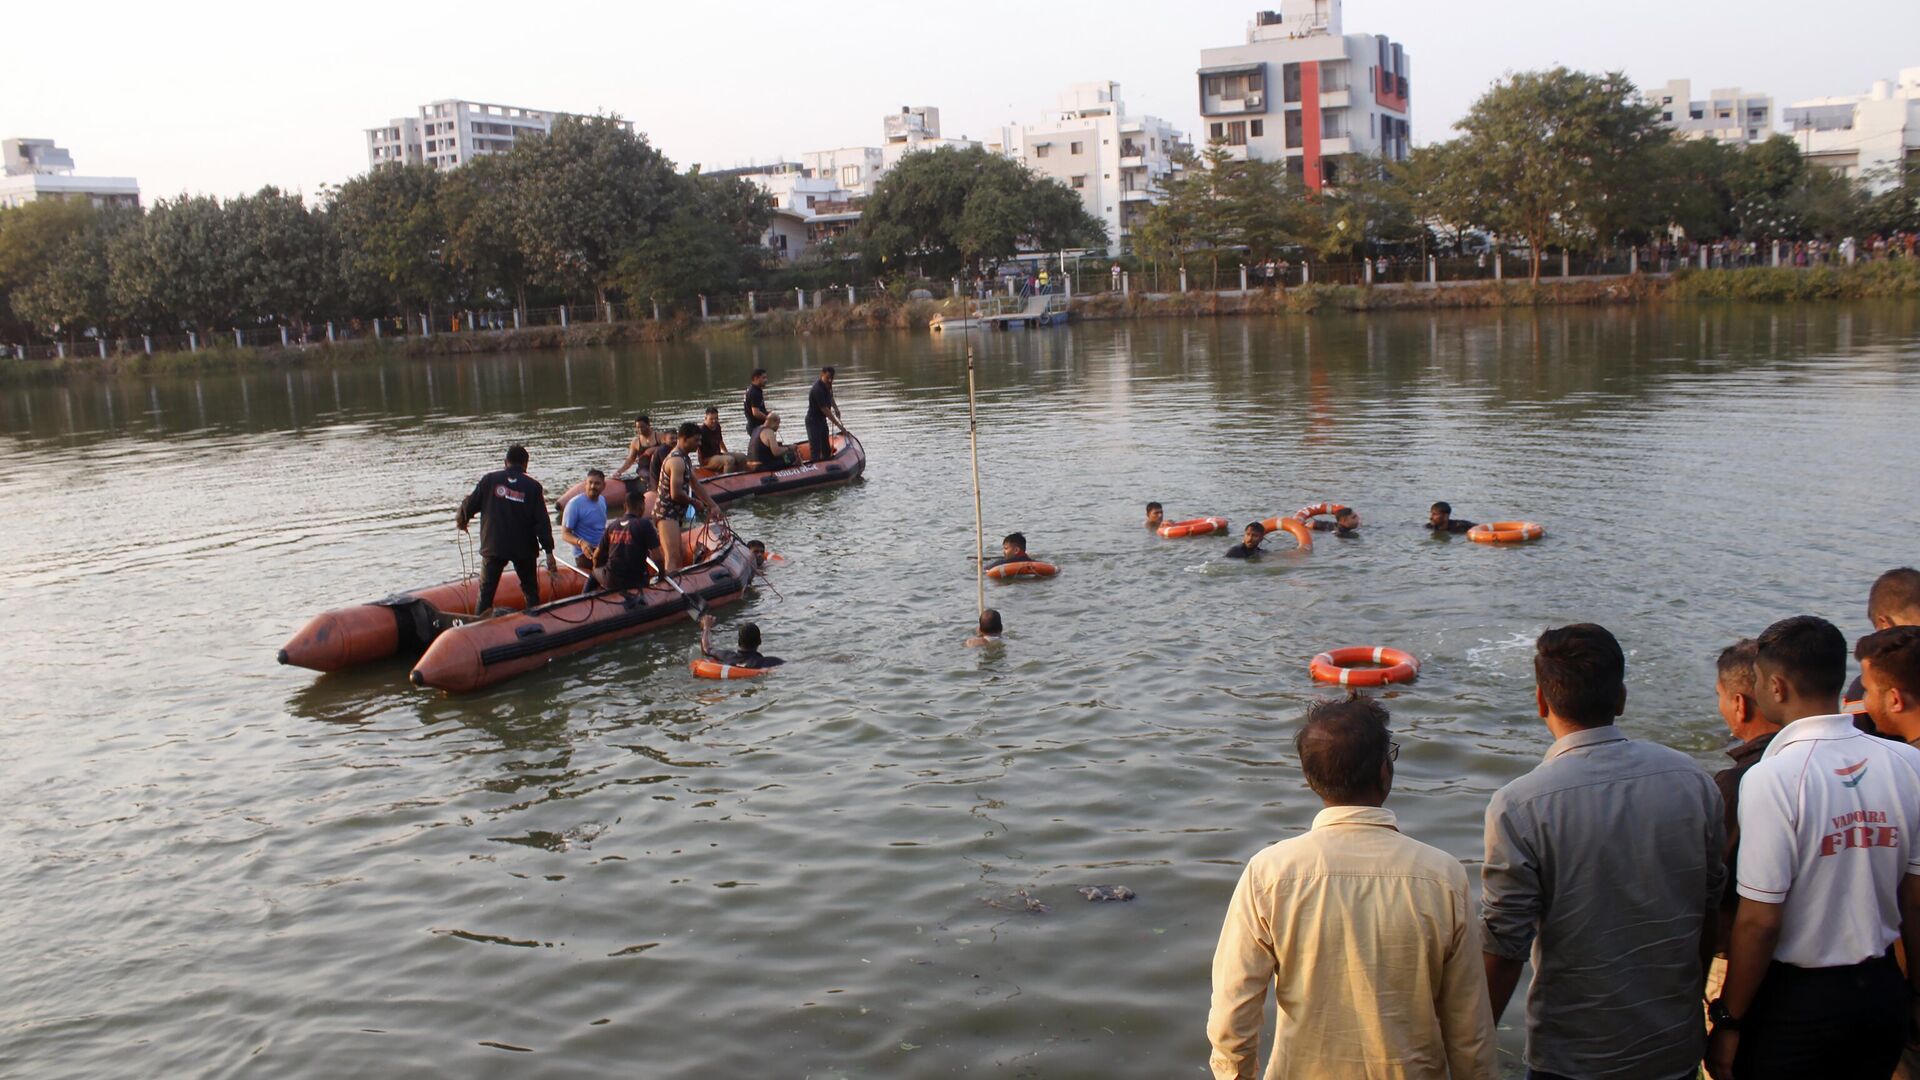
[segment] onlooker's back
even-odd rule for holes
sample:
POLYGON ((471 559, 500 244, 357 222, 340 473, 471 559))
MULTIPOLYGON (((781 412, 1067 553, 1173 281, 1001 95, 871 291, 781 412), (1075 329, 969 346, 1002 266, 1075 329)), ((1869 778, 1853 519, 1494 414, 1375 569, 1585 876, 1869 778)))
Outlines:
POLYGON ((1705 1048, 1700 1000, 1703 936, 1723 885, 1725 829, 1720 796, 1708 773, 1682 753, 1630 738, 1611 722, 1624 710, 1624 655, 1605 628, 1583 624, 1549 631, 1538 641, 1536 663, 1541 713, 1557 737, 1543 762, 1496 793, 1487 811, 1482 915, 1494 1010, 1503 1011, 1530 951, 1535 973, 1527 1001, 1527 1065, 1540 1074, 1585 1078, 1690 1077, 1705 1048))
POLYGON ((1397 832, 1395 815, 1384 808, 1396 749, 1388 739, 1386 709, 1365 698, 1316 704, 1296 740, 1304 773, 1325 804, 1309 833, 1274 844, 1252 858, 1235 890, 1215 954, 1209 1031, 1214 1077, 1251 1079, 1259 1074, 1259 1037, 1268 987, 1273 985, 1279 1013, 1265 1077, 1446 1078, 1492 1077, 1495 1072, 1494 1031, 1465 871, 1454 857, 1397 832))

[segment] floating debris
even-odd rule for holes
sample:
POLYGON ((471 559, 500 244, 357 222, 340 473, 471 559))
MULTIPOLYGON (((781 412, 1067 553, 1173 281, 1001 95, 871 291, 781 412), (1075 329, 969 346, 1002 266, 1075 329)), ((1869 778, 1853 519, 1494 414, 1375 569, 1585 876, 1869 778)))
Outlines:
POLYGON ((1130 901, 1136 897, 1135 891, 1123 885, 1097 885, 1080 887, 1076 890, 1089 902, 1111 902, 1130 901))
POLYGON ((1049 914, 1052 908, 1038 898, 1033 896, 1025 889, 1021 889, 1006 897, 1002 898, 981 897, 982 902, 991 907, 1002 910, 1023 911, 1036 914, 1049 914))

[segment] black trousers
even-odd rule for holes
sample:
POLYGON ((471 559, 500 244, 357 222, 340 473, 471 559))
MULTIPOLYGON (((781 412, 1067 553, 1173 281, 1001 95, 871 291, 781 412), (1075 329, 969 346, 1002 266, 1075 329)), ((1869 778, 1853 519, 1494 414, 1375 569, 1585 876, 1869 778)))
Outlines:
POLYGON ((504 568, 510 563, 514 568, 523 592, 527 609, 540 604, 536 554, 529 554, 508 559, 490 556, 483 557, 480 589, 477 612, 483 614, 491 609, 504 568))
POLYGON ((1824 1080, 1886 1080, 1899 1062, 1905 1036, 1909 995, 1896 962, 1887 955, 1844 968, 1802 968, 1776 961, 1770 966, 1753 1003, 1742 1020, 1741 1036, 1734 1069, 1739 1080, 1767 1080, 1818 1077, 1824 1080))
POLYGON ((826 418, 807 417, 806 428, 809 439, 812 462, 824 462, 833 453, 830 441, 826 418))

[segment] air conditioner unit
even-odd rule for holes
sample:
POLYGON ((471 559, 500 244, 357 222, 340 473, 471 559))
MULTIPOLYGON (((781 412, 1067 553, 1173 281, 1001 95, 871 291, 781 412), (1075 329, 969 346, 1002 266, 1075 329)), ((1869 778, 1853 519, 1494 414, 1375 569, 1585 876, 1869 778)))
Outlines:
POLYGON ((1262 107, 1263 101, 1263 94, 1258 92, 1251 92, 1246 95, 1245 100, 1247 107, 1252 108, 1262 107))

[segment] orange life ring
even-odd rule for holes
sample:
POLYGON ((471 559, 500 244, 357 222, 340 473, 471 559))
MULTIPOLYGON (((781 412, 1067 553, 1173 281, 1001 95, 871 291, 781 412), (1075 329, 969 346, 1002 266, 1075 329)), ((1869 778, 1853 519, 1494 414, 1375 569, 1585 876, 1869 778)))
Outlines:
POLYGON ((1260 522, 1267 534, 1283 531, 1294 537, 1297 542, 1297 550, 1311 550, 1313 546, 1312 530, 1303 522, 1290 517, 1275 516, 1260 522))
POLYGON ((1304 522, 1316 516, 1335 515, 1348 509, 1345 505, 1332 502, 1321 502, 1302 507, 1293 514, 1293 519, 1304 522))
POLYGON ((1165 538, 1178 538, 1207 535, 1217 532, 1226 532, 1230 525, 1225 517, 1209 516, 1163 525, 1158 530, 1159 535, 1165 538))
POLYGON ((1414 680, 1419 674, 1419 661, 1410 654, 1400 650, 1383 647, 1350 647, 1331 650, 1314 656, 1310 664, 1310 675, 1318 682, 1358 687, 1371 687, 1414 680), (1353 667, 1360 664, 1383 665, 1369 668, 1353 667))
POLYGON ((1479 524, 1468 530, 1468 537, 1474 542, 1488 544, 1507 544, 1536 540, 1544 536, 1544 528, 1540 524, 1524 521, 1509 521, 1479 524))
POLYGON ((761 668, 749 668, 723 664, 709 658, 699 658, 693 660, 690 665, 692 673, 697 677, 709 679, 738 679, 759 677, 765 675, 771 669, 761 668))
POLYGON ((1053 577, 1059 572, 1056 566, 1036 560, 1027 560, 1000 564, 986 570, 986 576, 997 579, 1008 579, 1018 577, 1053 577))
POLYGON ((1858 700, 1843 702, 1842 707, 1843 713, 1850 715, 1863 715, 1867 713, 1867 706, 1863 698, 1858 700))

